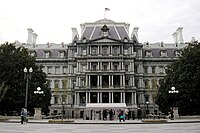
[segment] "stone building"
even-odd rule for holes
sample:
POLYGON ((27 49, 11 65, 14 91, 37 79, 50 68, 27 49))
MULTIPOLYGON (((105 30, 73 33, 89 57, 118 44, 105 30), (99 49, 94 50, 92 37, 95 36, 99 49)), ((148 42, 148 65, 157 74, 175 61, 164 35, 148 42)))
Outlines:
POLYGON ((156 43, 140 43, 138 39, 138 27, 135 27, 132 32, 131 36, 129 36, 129 24, 125 23, 117 22, 107 19, 103 19, 92 23, 87 23, 81 24, 81 33, 80 37, 76 28, 72 28, 72 42, 68 44, 63 43, 59 44, 48 43, 46 44, 36 44, 37 35, 32 29, 28 29, 28 38, 27 43, 23 45, 28 48, 31 55, 36 57, 37 63, 44 65, 43 70, 47 75, 49 80, 52 96, 50 110, 50 115, 64 113, 67 117, 74 118, 83 118, 87 115, 89 115, 91 119, 97 119, 101 118, 101 111, 104 109, 112 109, 116 111, 120 109, 120 104, 125 106, 130 111, 136 111, 140 107, 144 113, 146 109, 153 113, 158 111, 158 107, 155 103, 156 96, 159 86, 158 81, 165 76, 165 67, 179 56, 181 48, 186 47, 182 37, 182 28, 180 27, 173 33, 174 43, 166 43, 162 42, 156 43), (90 106, 89 114, 86 113, 87 106, 90 106))

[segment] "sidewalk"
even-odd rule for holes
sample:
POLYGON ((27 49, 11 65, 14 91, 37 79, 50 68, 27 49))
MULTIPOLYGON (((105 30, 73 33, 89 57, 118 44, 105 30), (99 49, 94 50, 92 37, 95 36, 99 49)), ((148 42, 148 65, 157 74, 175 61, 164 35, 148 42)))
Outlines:
MULTIPOLYGON (((29 119, 28 123, 33 123, 50 124, 161 124, 159 123, 147 122, 143 122, 140 120, 127 120, 124 122, 120 122, 117 120, 111 120, 113 121, 106 120, 108 121, 100 120, 89 120, 75 119, 74 122, 60 123, 51 123, 47 122, 51 119, 43 119, 39 120, 29 119)), ((200 119, 177 119, 173 120, 167 119, 167 122, 166 123, 162 123, 162 124, 175 123, 200 123, 200 119)), ((11 119, 7 121, 3 121, 3 122, 12 123, 20 123, 20 119, 11 119)))

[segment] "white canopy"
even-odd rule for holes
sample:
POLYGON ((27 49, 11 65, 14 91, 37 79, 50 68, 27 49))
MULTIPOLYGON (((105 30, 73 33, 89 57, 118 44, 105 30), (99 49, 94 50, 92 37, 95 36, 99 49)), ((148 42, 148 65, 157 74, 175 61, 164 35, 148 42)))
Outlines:
POLYGON ((116 110, 121 109, 126 109, 127 108, 126 103, 87 103, 85 109, 88 110, 94 110, 109 109, 113 109, 115 110, 118 109, 116 110))

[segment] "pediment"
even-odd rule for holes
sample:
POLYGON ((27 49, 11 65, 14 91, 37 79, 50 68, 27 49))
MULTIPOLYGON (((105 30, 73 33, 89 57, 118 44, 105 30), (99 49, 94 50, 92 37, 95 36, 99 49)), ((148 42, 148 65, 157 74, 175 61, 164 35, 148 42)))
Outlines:
POLYGON ((92 42, 97 42, 99 43, 104 42, 109 43, 122 42, 119 40, 108 38, 97 38, 99 39, 91 40, 89 41, 92 42))

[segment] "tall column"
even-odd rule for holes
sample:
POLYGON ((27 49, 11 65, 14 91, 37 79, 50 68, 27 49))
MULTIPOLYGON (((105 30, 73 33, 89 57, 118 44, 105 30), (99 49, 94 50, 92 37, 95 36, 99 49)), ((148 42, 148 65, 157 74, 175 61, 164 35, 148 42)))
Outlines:
POLYGON ((109 88, 111 85, 111 75, 109 75, 109 88))
POLYGON ((123 82, 121 81, 123 81, 122 76, 121 74, 120 76, 120 87, 123 86, 123 82))
POLYGON ((109 92, 109 103, 111 103, 111 92, 109 92))
POLYGON ((102 87, 102 75, 100 75, 100 87, 102 87))
POLYGON ((88 85, 88 76, 86 74, 86 88, 88 85))
POLYGON ((98 88, 100 86, 99 82, 100 84, 100 75, 98 75, 97 78, 97 86, 98 88))
POLYGON ((132 91, 131 96, 131 104, 134 104, 134 95, 132 91))
POLYGON ((89 86, 88 84, 89 88, 91 87, 91 83, 90 82, 91 82, 90 77, 91 79, 90 75, 88 75, 89 79, 88 83, 89 82, 89 86))
POLYGON ((79 91, 77 94, 77 104, 79 105, 80 104, 80 100, 79 91))
POLYGON ((123 96, 121 91, 120 102, 121 103, 123 103, 122 99, 123 100, 122 96, 123 96))
POLYGON ((77 93, 75 93, 75 99, 74 97, 75 101, 76 102, 74 102, 76 106, 77 102, 77 93))
POLYGON ((112 100, 111 102, 114 103, 113 96, 113 92, 111 92, 112 100))
POLYGON ((113 88, 113 75, 111 75, 111 80, 112 78, 111 82, 112 80, 111 85, 113 88))
POLYGON ((123 75, 123 86, 125 86, 125 75, 123 75))
POLYGON ((90 91, 89 94, 88 98, 89 96, 89 104, 90 102, 90 91))
POLYGON ((100 101, 100 94, 99 96, 100 92, 98 92, 97 95, 97 103, 101 102, 100 101))
POLYGON ((100 92, 100 103, 102 103, 102 92, 100 92))
POLYGON ((134 101, 136 105, 137 98, 136 93, 135 91, 134 96, 135 101, 134 101))
POLYGON ((88 103, 88 92, 86 92, 86 103, 88 103))
POLYGON ((123 103, 125 103, 125 92, 123 92, 123 103))

